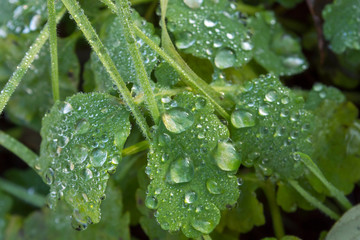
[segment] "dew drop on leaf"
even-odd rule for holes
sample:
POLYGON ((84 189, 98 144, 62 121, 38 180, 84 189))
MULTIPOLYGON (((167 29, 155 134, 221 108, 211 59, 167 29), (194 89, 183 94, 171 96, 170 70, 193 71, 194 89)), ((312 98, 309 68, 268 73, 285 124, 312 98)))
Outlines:
POLYGON ((90 123, 85 119, 80 119, 76 124, 75 129, 76 133, 81 134, 85 133, 89 130, 90 126, 90 123))
POLYGON ((220 69, 225 69, 233 66, 236 60, 235 55, 233 51, 227 48, 223 48, 225 49, 221 49, 216 55, 214 61, 215 65, 220 69))
POLYGON ((204 234, 208 234, 211 233, 215 226, 214 224, 208 221, 204 220, 194 220, 192 223, 192 227, 197 230, 204 234))
POLYGON ((288 67, 292 68, 296 68, 304 64, 305 63, 304 60, 298 57, 288 57, 283 60, 283 64, 288 67))
POLYGON ((158 206, 158 201, 156 197, 151 196, 147 196, 145 200, 145 204, 146 206, 147 207, 151 209, 156 209, 158 206))
POLYGON ((196 192, 192 191, 190 191, 186 193, 185 196, 184 202, 187 204, 190 204, 195 202, 197 198, 197 196, 196 192))
POLYGON ((249 51, 253 49, 253 47, 251 43, 245 41, 241 43, 241 48, 246 51, 249 51))
POLYGON ((77 145, 73 147, 72 152, 74 156, 76 156, 75 162, 76 161, 77 163, 81 163, 85 161, 88 155, 88 150, 86 146, 82 145, 77 145))
POLYGON ((71 104, 67 102, 65 102, 63 107, 62 110, 63 113, 66 114, 72 111, 72 109, 73 109, 71 104))
POLYGON ((207 190, 212 194, 219 194, 221 193, 221 189, 218 184, 214 179, 208 179, 206 183, 207 190))
POLYGON ((97 167, 101 167, 105 162, 107 158, 107 152, 99 148, 97 148, 92 151, 90 158, 93 165, 93 166, 97 167))
POLYGON ((176 133, 180 133, 184 131, 193 125, 194 121, 194 118, 192 113, 185 109, 177 107, 170 109, 169 111, 162 115, 162 119, 165 126, 170 132, 176 133))
POLYGON ((194 9, 199 8, 203 2, 203 0, 184 0, 185 5, 186 5, 191 8, 194 9))
POLYGON ((242 128, 255 126, 255 118, 253 114, 245 110, 236 110, 232 113, 231 118, 231 122, 234 127, 238 128, 242 128))
POLYGON ((274 90, 272 90, 268 92, 265 96, 265 100, 268 102, 272 102, 276 101, 277 97, 277 92, 274 90))
POLYGON ((264 116, 270 115, 269 114, 270 109, 269 106, 266 104, 264 104, 260 106, 258 111, 259 113, 259 115, 264 116))
POLYGON ((219 142, 213 156, 214 156, 216 163, 220 169, 224 170, 225 171, 237 171, 240 166, 241 162, 241 158, 236 151, 233 145, 229 143, 221 142, 219 142))
POLYGON ((192 160, 189 158, 180 158, 171 163, 167 176, 167 181, 172 184, 189 182, 193 179, 194 173, 194 166, 192 160))
POLYGON ((184 32, 180 34, 179 35, 178 39, 175 43, 176 47, 180 49, 186 49, 192 46, 195 42, 195 40, 190 32, 184 32))

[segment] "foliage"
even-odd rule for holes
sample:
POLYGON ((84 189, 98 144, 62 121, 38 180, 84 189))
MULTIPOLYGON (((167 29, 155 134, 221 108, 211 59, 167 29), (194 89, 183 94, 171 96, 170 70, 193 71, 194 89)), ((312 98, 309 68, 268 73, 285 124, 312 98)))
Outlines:
MULTIPOLYGON (((319 232, 311 235, 297 223, 291 222, 284 227, 282 216, 290 221, 292 215, 306 210, 310 216, 318 209, 324 213, 323 218, 339 219, 346 209, 350 209, 328 233, 327 239, 336 239, 346 231, 349 240, 356 232, 357 207, 352 207, 345 195, 355 194, 360 180, 360 123, 358 119, 360 60, 358 25, 360 4, 358 0, 337 0, 326 5, 324 1, 278 0, 235 1, 225 0, 160 0, 160 9, 156 0, 93 0, 85 1, 67 0, 47 1, 50 7, 54 2, 57 15, 47 12, 46 0, 10 0, 0 2, 0 87, 0 105, 6 107, 1 119, 0 144, 6 149, 0 149, 1 158, 13 159, 15 154, 31 167, 25 170, 4 168, 0 178, 0 239, 140 239, 144 233, 149 239, 265 239, 311 239, 319 236, 319 232), (57 49, 45 41, 50 37, 57 40, 57 49), (273 231, 257 231, 264 225, 273 227, 273 231), (325 22, 305 22, 318 19, 322 13, 325 22), (59 61, 59 76, 56 76, 56 54, 59 61), (59 22, 57 28, 45 22, 59 22), (61 16, 65 7, 69 15, 61 16)), ((302 213, 296 216, 306 221, 306 214, 302 213)))

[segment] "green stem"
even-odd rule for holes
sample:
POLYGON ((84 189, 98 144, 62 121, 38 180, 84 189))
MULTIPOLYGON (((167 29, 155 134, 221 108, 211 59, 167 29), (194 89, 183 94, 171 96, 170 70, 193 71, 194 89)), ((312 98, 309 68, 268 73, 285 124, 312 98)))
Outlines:
POLYGON ((58 60, 57 44, 56 17, 56 13, 54 0, 47 0, 48 13, 49 35, 50 48, 51 58, 51 79, 52 83, 53 97, 54 101, 56 101, 60 99, 59 85, 59 81, 58 60))
POLYGON ((135 154, 145 150, 149 148, 149 142, 145 140, 145 141, 140 142, 133 145, 122 150, 122 155, 123 157, 135 154))
POLYGON ((181 66, 161 48, 144 34, 137 26, 133 26, 134 33, 153 49, 155 51, 167 62, 182 76, 183 76, 182 80, 189 86, 199 93, 206 97, 214 106, 216 110, 221 116, 227 120, 231 119, 230 118, 229 114, 222 108, 216 99, 212 96, 215 91, 202 80, 198 77, 194 77, 194 75, 190 73, 190 69, 185 69, 181 66))
POLYGON ((337 220, 341 217, 339 215, 325 205, 317 199, 310 194, 298 184, 298 182, 294 180, 288 180, 289 184, 305 199, 311 204, 327 215, 331 218, 335 220, 337 220))
POLYGON ((261 7, 257 7, 245 4, 241 2, 237 2, 236 5, 236 9, 242 13, 247 13, 245 14, 253 15, 257 12, 265 10, 261 7))
POLYGON ((36 170, 35 166, 38 161, 38 156, 27 147, 20 142, 14 138, 7 134, 2 131, 0 131, 0 145, 7 149, 11 152, 13 153, 21 159, 28 165, 32 168, 36 170))
POLYGON ((157 125, 160 118, 159 108, 158 109, 154 94, 151 88, 149 78, 143 62, 141 54, 137 45, 136 38, 132 30, 132 27, 134 24, 131 18, 130 8, 128 0, 116 0, 116 4, 118 11, 118 15, 121 20, 127 42, 128 49, 131 55, 132 60, 134 64, 138 80, 141 87, 144 93, 145 97, 145 101, 152 117, 155 123, 157 125))
POLYGON ((333 196, 345 209, 349 209, 353 206, 352 205, 349 200, 345 197, 344 193, 343 193, 328 181, 323 174, 316 164, 315 164, 309 156, 305 154, 300 152, 297 152, 293 154, 298 154, 301 158, 302 161, 309 170, 322 182, 329 191, 332 197, 333 196))
POLYGON ((91 24, 76 0, 62 0, 65 6, 68 10, 71 15, 77 23, 78 26, 84 34, 84 35, 106 69, 108 73, 118 88, 125 102, 129 107, 144 135, 148 139, 150 139, 150 131, 145 118, 140 111, 133 100, 129 90, 128 90, 124 81, 117 69, 114 63, 108 53, 107 50, 101 41, 91 24))
POLYGON ((271 214, 273 227, 275 235, 277 239, 281 239, 285 234, 282 218, 281 214, 280 209, 276 202, 275 191, 275 187, 273 183, 269 180, 267 180, 262 188, 265 194, 268 201, 269 206, 271 214))
MULTIPOLYGON (((21 81, 23 77, 34 60, 47 40, 49 36, 49 27, 47 23, 45 26, 29 49, 11 77, 3 89, 0 94, 0 113, 3 111, 7 103, 21 81)), ((56 18, 57 22, 61 19, 65 12, 65 8, 57 14, 56 18)))
POLYGON ((211 240, 213 239, 209 236, 211 235, 204 235, 202 236, 203 240, 211 240))
POLYGON ((41 195, 36 193, 32 193, 20 186, 9 181, 0 178, 0 189, 34 206, 38 207, 42 207, 44 206, 46 202, 46 198, 45 197, 41 195))

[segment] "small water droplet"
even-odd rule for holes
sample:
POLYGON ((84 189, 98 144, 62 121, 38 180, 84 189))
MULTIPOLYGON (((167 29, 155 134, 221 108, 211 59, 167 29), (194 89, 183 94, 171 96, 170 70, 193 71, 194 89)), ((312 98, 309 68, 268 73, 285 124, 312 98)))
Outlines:
POLYGON ((158 141, 160 146, 164 146, 170 142, 171 142, 171 138, 170 135, 169 135, 165 133, 161 134, 160 135, 158 141))
POLYGON ((241 178, 238 178, 237 180, 237 184, 238 186, 242 186, 244 182, 245 181, 241 178))
POLYGON ((195 106, 197 109, 201 109, 205 107, 207 102, 207 101, 206 99, 202 97, 199 97, 196 99, 195 106))
POLYGON ((220 69, 225 69, 233 66, 235 63, 236 58, 234 53, 232 50, 225 48, 223 49, 221 49, 216 55, 214 61, 215 65, 220 69))
POLYGON ((167 162, 165 161, 169 160, 169 155, 166 153, 164 153, 161 158, 161 162, 167 162))
POLYGON ((81 163, 85 161, 88 155, 88 150, 86 146, 82 145, 77 145, 72 148, 72 153, 74 158, 77 163, 81 163))
POLYGON ((184 132, 184 131, 192 126, 194 122, 194 118, 192 113, 185 109, 178 107, 176 107, 171 109, 164 114, 162 115, 162 119, 165 126, 169 131, 175 133, 179 133, 184 132))
POLYGON ((96 148, 91 152, 90 159, 93 165, 93 166, 97 167, 101 167, 105 162, 107 158, 107 152, 105 150, 98 148, 96 148))
POLYGON ((253 114, 245 110, 235 110, 231 115, 231 121, 232 125, 236 128, 242 128, 255 126, 255 118, 253 114))
POLYGON ((285 97, 281 99, 281 103, 286 105, 287 104, 291 101, 290 100, 288 97, 285 97))
POLYGON ((265 96, 265 100, 269 102, 273 102, 276 101, 277 97, 277 92, 274 90, 272 90, 268 92, 265 96))
POLYGON ((193 228, 204 234, 208 234, 212 232, 215 227, 215 224, 206 220, 193 220, 191 224, 193 228))
POLYGON ((221 190, 217 182, 213 179, 208 179, 206 183, 207 189, 211 194, 220 194, 221 192, 221 190))
POLYGON ((91 170, 87 168, 84 170, 85 179, 88 180, 93 178, 93 174, 91 170))
POLYGON ((203 0, 184 0, 185 5, 186 5, 191 8, 193 9, 200 8, 200 7, 203 2, 203 0))
POLYGON ((209 28, 214 27, 217 23, 216 22, 209 19, 205 19, 204 21, 204 25, 209 28))
POLYGON ((295 161, 299 161, 301 158, 300 154, 296 153, 294 153, 293 156, 293 158, 295 161))
POLYGON ((62 111, 65 115, 66 114, 72 111, 73 109, 71 104, 67 102, 64 102, 64 107, 63 105, 62 111))
POLYGON ((172 183, 170 184, 180 183, 184 183, 189 182, 193 179, 194 173, 194 166, 192 160, 189 158, 180 158, 171 163, 166 179, 167 177, 167 182, 172 183))
POLYGON ((241 162, 241 158, 239 154, 236 151, 233 145, 229 143, 221 142, 219 142, 213 156, 214 156, 216 162, 219 168, 225 171, 237 171, 240 166, 241 162))
POLYGON ((78 120, 75 126, 75 129, 76 133, 81 134, 86 133, 90 128, 90 123, 85 119, 82 119, 78 120))
POLYGON ((147 208, 148 207, 150 209, 156 209, 158 206, 158 201, 156 197, 152 196, 147 196, 145 200, 145 204, 147 208))
POLYGON ((51 185, 53 183, 54 177, 54 170, 51 168, 50 168, 46 171, 45 176, 45 180, 48 185, 51 185))
POLYGON ((300 66, 304 64, 304 60, 298 57, 288 57, 284 59, 283 62, 284 65, 291 68, 295 68, 300 66))
POLYGON ((196 201, 197 197, 197 195, 194 191, 190 191, 186 193, 185 196, 184 201, 186 204, 190 204, 196 201))
POLYGON ((76 209, 75 208, 71 217, 71 225, 75 230, 80 231, 85 230, 87 228, 88 224, 87 218, 80 213, 79 210, 76 209))
POLYGON ((265 116, 269 115, 270 108, 269 105, 265 104, 264 104, 259 107, 259 111, 258 111, 261 116, 265 116))
POLYGON ((241 44, 241 48, 246 51, 249 51, 253 49, 253 45, 252 47, 251 43, 244 41, 246 42, 242 42, 241 44))
POLYGON ((176 47, 180 49, 186 49, 192 46, 195 42, 195 40, 190 32, 184 32, 180 34, 179 35, 175 43, 176 47))

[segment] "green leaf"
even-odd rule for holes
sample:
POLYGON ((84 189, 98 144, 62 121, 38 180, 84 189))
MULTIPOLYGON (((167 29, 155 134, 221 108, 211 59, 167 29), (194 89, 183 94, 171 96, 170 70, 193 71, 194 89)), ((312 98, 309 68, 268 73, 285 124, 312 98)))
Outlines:
POLYGON ((224 224, 228 228, 232 230, 240 233, 244 233, 248 232, 255 226, 260 226, 265 224, 265 218, 263 210, 263 204, 257 200, 255 191, 259 188, 262 183, 255 175, 251 173, 241 177, 239 180, 241 184, 239 188, 241 192, 240 196, 237 202, 237 206, 229 211, 223 212, 222 219, 220 224, 224 224))
POLYGON ((185 52, 201 58, 209 59, 218 68, 223 69, 235 66, 240 66, 249 61, 252 56, 252 45, 249 35, 245 26, 245 22, 236 10, 236 4, 225 0, 213 1, 207 0, 203 1, 191 0, 173 0, 168 2, 167 18, 169 31, 175 35, 175 44, 177 48, 185 52))
POLYGON ((249 27, 253 29, 254 59, 268 71, 278 75, 293 75, 304 71, 308 66, 307 62, 301 51, 301 47, 299 39, 286 32, 281 25, 276 19, 274 13, 269 11, 265 11, 263 12, 257 12, 254 17, 249 18, 249 27))
POLYGON ((218 120, 211 105, 203 97, 184 92, 165 105, 166 112, 162 116, 162 121, 154 133, 148 157, 148 165, 146 171, 151 179, 146 200, 146 206, 155 210, 157 219, 163 229, 173 231, 181 230, 188 237, 194 238, 211 232, 220 221, 220 210, 225 209, 227 205, 231 205, 235 203, 239 195, 236 176, 232 175, 237 171, 242 159, 237 154, 233 146, 227 142, 229 135, 227 128, 218 120))
POLYGON ((275 0, 283 6, 287 8, 292 8, 296 6, 298 4, 304 0, 275 0))
POLYGON ((72 211, 62 202, 54 212, 46 208, 41 211, 35 212, 26 219, 24 225, 24 231, 25 239, 30 240, 43 240, 52 239, 57 240, 76 239, 80 240, 85 239, 97 239, 116 240, 121 239, 126 240, 130 239, 129 227, 130 215, 122 213, 122 195, 120 190, 112 183, 108 185, 106 192, 107 198, 103 201, 102 208, 102 221, 98 224, 89 226, 89 227, 86 231, 78 232, 71 228, 69 223, 70 219, 69 214, 72 211))
POLYGON ((357 239, 359 235, 359 231, 360 211, 360 205, 356 205, 345 213, 335 224, 330 230, 326 237, 326 240, 338 240, 336 239, 348 240, 357 239))
MULTIPOLYGON (((295 236, 292 236, 288 235, 283 237, 279 240, 301 240, 301 239, 295 236)), ((260 239, 262 240, 277 240, 277 238, 269 237, 265 238, 260 239)))
POLYGON ((358 115, 358 110, 351 102, 345 102, 345 98, 339 91, 334 88, 328 88, 323 85, 317 84, 309 94, 306 106, 313 111, 315 115, 314 131, 313 138, 314 151, 312 158, 321 170, 327 179, 339 189, 346 193, 350 193, 355 185, 353 184, 360 180, 360 124, 357 119, 358 115))
POLYGON ((12 205, 12 198, 7 195, 0 190, 0 240, 5 240, 5 231, 7 223, 5 216, 10 210, 12 205))
MULTIPOLYGON (((21 83, 12 96, 7 106, 6 111, 11 120, 18 124, 27 126, 39 131, 41 127, 41 120, 45 114, 51 107, 54 103, 52 93, 50 71, 50 61, 49 46, 47 43, 39 54, 38 59, 34 61, 32 66, 25 75, 21 83)), ((77 92, 77 88, 79 80, 80 67, 75 52, 75 47, 77 40, 77 36, 72 36, 65 39, 58 39, 59 53, 58 51, 60 65, 59 66, 60 94, 62 99, 77 92)), ((14 36, 8 36, 9 40, 0 40, 9 43, 5 46, 10 46, 10 50, 5 50, 4 62, 8 67, 10 73, 15 69, 18 62, 15 62, 13 58, 20 60, 27 47, 27 39, 14 36), (22 51, 19 51, 19 46, 22 51)), ((9 75, 4 80, 8 81, 9 75)))
POLYGON ((163 61, 157 66, 154 72, 158 84, 157 84, 160 88, 163 87, 171 87, 177 84, 180 80, 180 78, 178 74, 167 62, 163 61))
MULTIPOLYGON (((121 21, 118 16, 107 20, 101 31, 100 36, 110 55, 123 79, 128 83, 131 82, 137 84, 137 78, 134 63, 130 60, 131 56, 127 46, 126 38, 124 30, 122 28, 121 21)), ((91 56, 91 66, 94 72, 98 90, 109 92, 114 92, 116 88, 113 87, 113 82, 107 73, 106 69, 103 66, 96 54, 93 52, 91 56)), ((149 75, 157 63, 157 54, 148 46, 142 40, 138 39, 139 49, 144 61, 144 65, 149 75)), ((133 9, 132 16, 135 25, 139 27, 151 40, 158 44, 159 44, 160 40, 158 36, 154 32, 154 26, 142 18, 141 18, 137 12, 133 9)))
POLYGON ((130 131, 129 113, 119 100, 106 94, 94 93, 90 94, 78 94, 66 99, 66 102, 56 102, 49 114, 44 117, 41 133, 42 139, 40 161, 39 167, 45 182, 50 185, 50 207, 54 207, 58 198, 63 199, 74 208, 73 216, 80 228, 86 227, 88 221, 95 223, 100 221, 100 205, 105 193, 106 185, 110 174, 116 170, 116 166, 121 160, 121 151, 130 131))
POLYGON ((341 53, 348 49, 360 49, 360 36, 358 33, 358 27, 360 23, 360 19, 358 17, 360 14, 360 1, 356 0, 337 0, 332 3, 327 5, 326 6, 322 13, 324 20, 324 24, 323 28, 326 39, 330 41, 330 46, 333 51, 337 53, 341 53))
POLYGON ((277 77, 272 75, 268 75, 245 83, 244 90, 237 98, 237 106, 231 117, 231 122, 233 126, 231 130, 233 140, 236 144, 237 148, 243 155, 244 165, 249 167, 253 165, 265 175, 270 175, 274 174, 284 179, 291 178, 296 178, 300 176, 304 173, 304 167, 299 157, 293 154, 295 152, 303 152, 307 154, 312 154, 312 146, 310 141, 311 131, 312 115, 304 109, 304 101, 302 97, 296 95, 288 88, 283 86, 277 77))

